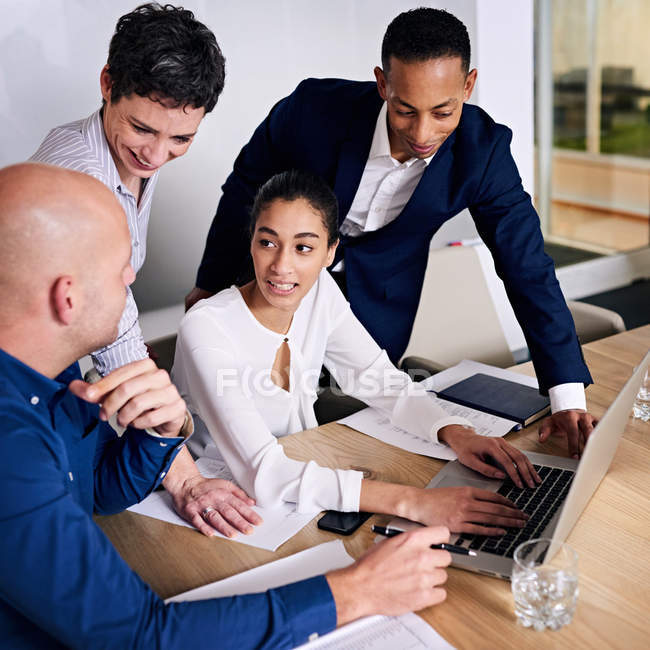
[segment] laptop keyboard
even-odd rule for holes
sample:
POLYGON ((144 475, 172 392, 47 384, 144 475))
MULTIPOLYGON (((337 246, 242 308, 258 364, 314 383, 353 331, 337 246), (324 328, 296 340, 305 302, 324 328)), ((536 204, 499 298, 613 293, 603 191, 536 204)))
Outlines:
POLYGON ((530 516, 524 528, 509 528, 504 536, 491 537, 483 535, 463 534, 456 540, 456 544, 460 544, 464 540, 472 540, 468 548, 512 558, 515 550, 519 544, 540 535, 563 502, 568 492, 575 472, 571 470, 564 470, 547 466, 533 465, 543 482, 535 488, 518 488, 508 477, 497 492, 514 502, 518 508, 530 516))

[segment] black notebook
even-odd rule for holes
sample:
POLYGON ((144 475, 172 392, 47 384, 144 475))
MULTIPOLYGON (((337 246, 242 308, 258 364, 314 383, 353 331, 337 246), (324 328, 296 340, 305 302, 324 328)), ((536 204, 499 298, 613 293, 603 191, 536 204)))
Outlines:
POLYGON ((550 402, 548 397, 540 395, 537 389, 514 382, 485 374, 478 373, 437 393, 437 397, 465 406, 508 419, 516 421, 524 426, 526 426, 550 411, 550 402))

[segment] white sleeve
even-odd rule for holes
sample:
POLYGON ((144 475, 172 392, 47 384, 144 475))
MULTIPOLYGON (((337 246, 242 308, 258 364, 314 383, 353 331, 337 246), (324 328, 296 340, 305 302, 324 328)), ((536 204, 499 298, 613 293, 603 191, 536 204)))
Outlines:
POLYGON ((193 318, 189 316, 181 324, 177 344, 177 353, 174 371, 178 381, 189 394, 198 415, 203 421, 239 485, 262 506, 272 506, 282 502, 294 502, 299 512, 315 512, 325 509, 358 511, 363 473, 351 470, 337 470, 321 467, 313 461, 303 462, 288 458, 275 437, 270 431, 237 371, 237 366, 225 339, 220 337, 211 319, 193 318))
POLYGON ((452 424, 472 426, 470 422, 463 418, 449 415, 433 401, 421 384, 412 381, 408 375, 395 367, 351 311, 346 302, 335 327, 328 337, 325 364, 344 392, 385 413, 390 419, 392 424, 424 439, 438 442, 437 433, 442 427, 452 424))
POLYGON ((582 410, 586 410, 586 400, 584 386, 582 383, 567 383, 554 386, 548 389, 551 406, 551 412, 554 413, 564 410, 572 410, 577 409, 582 410))

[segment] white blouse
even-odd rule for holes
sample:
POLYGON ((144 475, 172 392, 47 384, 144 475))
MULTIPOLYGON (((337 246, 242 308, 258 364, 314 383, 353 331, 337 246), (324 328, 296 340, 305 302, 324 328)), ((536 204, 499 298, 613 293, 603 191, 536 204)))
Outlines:
POLYGON ((449 424, 471 425, 466 419, 448 415, 431 400, 423 388, 394 366, 353 314, 345 298, 328 272, 323 270, 295 313, 287 335, 278 334, 262 326, 249 310, 238 288, 232 287, 196 304, 182 319, 177 340, 173 378, 195 419, 195 434, 187 443, 194 455, 223 458, 241 487, 263 507, 283 501, 295 503, 299 512, 312 512, 328 509, 358 512, 362 477, 360 471, 323 468, 313 461, 305 462, 289 459, 277 441, 279 437, 317 426, 313 408, 322 364, 326 366, 346 394, 354 396, 386 414, 393 424, 425 439, 437 440, 437 430, 449 424), (278 348, 286 339, 290 352, 289 391, 284 390, 271 381, 271 372, 278 348))

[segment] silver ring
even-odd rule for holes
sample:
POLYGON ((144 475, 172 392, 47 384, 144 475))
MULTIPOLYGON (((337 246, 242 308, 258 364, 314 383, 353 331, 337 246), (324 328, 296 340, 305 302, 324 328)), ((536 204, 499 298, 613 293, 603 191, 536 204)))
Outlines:
POLYGON ((215 508, 208 506, 210 507, 207 507, 202 511, 201 516, 204 518, 212 512, 215 511, 215 508))
POLYGON ((516 470, 518 467, 516 463, 514 462, 513 461, 513 465, 516 470))

